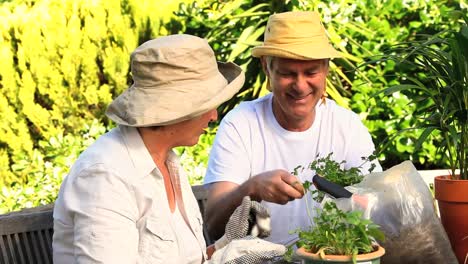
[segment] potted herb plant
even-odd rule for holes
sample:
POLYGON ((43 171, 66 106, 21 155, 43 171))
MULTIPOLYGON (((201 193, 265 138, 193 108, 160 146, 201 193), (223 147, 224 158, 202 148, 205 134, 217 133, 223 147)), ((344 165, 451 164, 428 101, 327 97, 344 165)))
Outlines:
MULTIPOLYGON (((313 218, 315 225, 306 230, 295 230, 299 239, 295 245, 298 249, 294 255, 305 263, 380 263, 380 259, 385 252, 383 248, 377 244, 377 241, 384 241, 384 233, 380 230, 378 225, 374 224, 371 220, 364 218, 361 211, 355 211, 345 212, 338 208, 336 204, 330 200, 324 203, 323 208, 318 210, 318 216, 313 218)), ((329 181, 341 186, 347 186, 361 182, 363 178, 359 167, 355 167, 348 169, 343 169, 343 162, 339 163, 332 159, 332 152, 324 157, 318 157, 308 165, 308 169, 314 170, 317 175, 321 175, 329 181)), ((318 202, 322 202, 325 194, 321 191, 317 190, 313 190, 310 197, 318 202)), ((310 191, 312 183, 307 181, 303 183, 305 191, 310 191)), ((304 169, 301 165, 294 169, 293 174, 297 175, 304 169)), ((293 254, 291 246, 285 260, 291 260, 293 254)), ((363 162, 367 162, 374 157, 369 158, 363 158, 363 162)), ((305 197, 308 210, 309 209, 308 201, 305 197)), ((373 165, 369 171, 373 171, 373 165)), ((310 211, 308 211, 309 217, 311 217, 310 211)))
POLYGON ((421 129, 422 133, 416 143, 416 151, 430 136, 437 136, 441 139, 438 147, 446 157, 450 166, 451 174, 438 176, 434 178, 435 196, 437 200, 442 223, 451 242, 452 247, 460 263, 465 263, 468 258, 468 25, 468 20, 466 14, 462 14, 463 21, 459 30, 449 30, 441 32, 423 39, 399 44, 392 48, 381 60, 392 60, 408 69, 416 75, 402 73, 402 84, 390 87, 382 91, 388 95, 395 92, 409 90, 417 94, 413 101, 421 106, 414 112, 412 117, 416 122, 414 129, 421 129))
POLYGON ((305 263, 370 263, 375 264, 380 263, 380 259, 386 251, 374 241, 379 240, 383 240, 384 236, 377 226, 370 220, 363 218, 360 211, 343 212, 332 202, 327 202, 314 220, 317 225, 309 230, 298 230, 299 241, 297 243, 298 249, 295 255, 305 263))

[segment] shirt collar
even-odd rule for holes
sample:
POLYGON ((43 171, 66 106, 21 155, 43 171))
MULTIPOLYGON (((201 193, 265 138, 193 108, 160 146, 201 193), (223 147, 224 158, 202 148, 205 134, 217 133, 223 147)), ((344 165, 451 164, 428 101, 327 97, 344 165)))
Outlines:
POLYGON ((143 177, 149 175, 156 167, 156 166, 139 133, 137 128, 127 126, 119 125, 118 129, 119 129, 123 137, 124 143, 128 151, 130 157, 135 168, 137 173, 136 177, 143 177))

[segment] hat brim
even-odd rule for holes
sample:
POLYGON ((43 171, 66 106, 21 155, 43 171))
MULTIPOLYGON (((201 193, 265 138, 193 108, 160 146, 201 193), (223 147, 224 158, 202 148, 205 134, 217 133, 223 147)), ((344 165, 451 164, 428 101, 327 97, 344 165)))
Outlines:
POLYGON ((254 47, 251 52, 253 56, 258 58, 264 56, 269 56, 285 58, 301 60, 331 59, 343 57, 340 53, 330 46, 324 47, 320 47, 320 49, 315 49, 311 48, 307 50, 295 50, 279 48, 280 47, 267 46, 262 46, 254 47))
MULTIPOLYGON (((133 85, 125 91, 110 104, 106 112, 108 117, 118 124, 127 126, 138 127, 163 126, 177 123, 194 118, 217 107, 231 98, 242 88, 245 80, 245 75, 241 68, 235 64, 231 62, 226 63, 218 62, 218 70, 227 81, 227 85, 220 87, 217 93, 213 96, 199 105, 190 105, 182 99, 178 102, 178 105, 163 106, 155 102, 154 106, 149 109, 136 109, 139 107, 131 102, 138 102, 144 98, 149 96, 147 90, 133 85)), ((194 84, 189 84, 190 86, 197 85, 204 86, 211 85, 214 83, 201 81, 194 84)), ((184 87, 177 87, 178 90, 184 90, 184 87)))

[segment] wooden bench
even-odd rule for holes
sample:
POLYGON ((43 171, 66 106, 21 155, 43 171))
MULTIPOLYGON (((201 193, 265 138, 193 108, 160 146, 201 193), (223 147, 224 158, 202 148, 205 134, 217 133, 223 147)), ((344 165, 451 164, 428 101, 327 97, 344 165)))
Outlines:
MULTIPOLYGON (((196 186, 192 186, 192 190, 198 202, 199 207, 203 218, 205 217, 204 213, 205 211, 206 203, 208 195, 208 190, 202 185, 194 185, 196 186)), ((203 232, 204 236, 207 246, 213 244, 215 241, 211 239, 208 233, 206 225, 206 223, 204 220, 203 232)))
POLYGON ((0 216, 0 232, 1 236, 0 245, 0 263, 5 264, 16 263, 20 264, 27 263, 35 263, 39 264, 44 263, 52 263, 52 246, 53 224, 53 204, 24 210, 18 212, 14 212, 0 216))
MULTIPOLYGON (((1 237, 0 244, 0 264, 52 264, 52 247, 53 225, 53 204, 43 206, 27 209, 21 211, 0 215, 0 233, 1 237)), ((198 202, 202 215, 204 215, 205 206, 207 197, 207 191, 202 185, 192 186, 192 189, 198 202)), ((209 237, 204 225, 204 234, 207 245, 214 243, 209 237)))

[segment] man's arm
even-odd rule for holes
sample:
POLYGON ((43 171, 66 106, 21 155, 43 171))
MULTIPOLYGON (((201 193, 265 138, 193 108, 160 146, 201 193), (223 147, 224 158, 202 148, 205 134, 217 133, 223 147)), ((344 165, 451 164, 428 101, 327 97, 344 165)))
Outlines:
POLYGON ((206 223, 210 236, 214 239, 219 239, 224 233, 226 224, 230 216, 241 203, 244 196, 250 196, 252 200, 260 201, 264 201, 281 204, 285 204, 290 201, 301 198, 304 194, 304 190, 301 184, 295 176, 283 170, 273 170, 255 176, 240 185, 228 181, 215 182, 210 185, 205 214, 206 223))
POLYGON ((244 186, 234 183, 225 181, 213 183, 210 185, 206 208, 205 215, 205 219, 209 235, 213 239, 219 239, 224 233, 226 224, 229 218, 229 217, 240 204, 245 193, 251 192, 248 190, 244 190, 248 185, 244 186))

